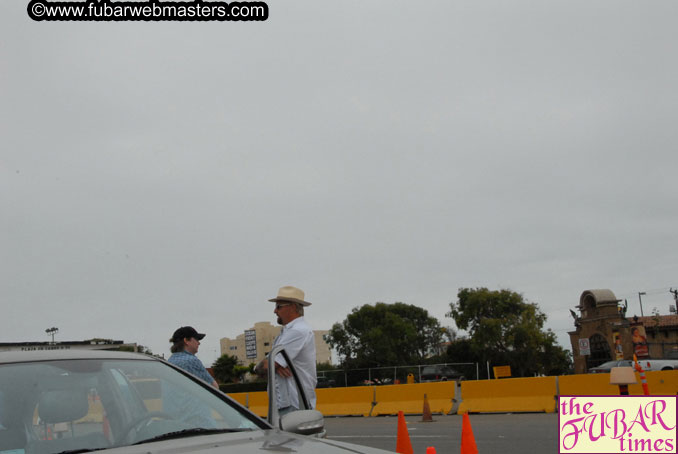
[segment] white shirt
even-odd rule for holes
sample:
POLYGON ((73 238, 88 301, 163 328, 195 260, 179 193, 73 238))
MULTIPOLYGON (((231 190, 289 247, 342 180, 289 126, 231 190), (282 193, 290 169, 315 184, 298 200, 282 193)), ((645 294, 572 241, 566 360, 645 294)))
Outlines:
MULTIPOLYGON (((316 366, 316 354, 314 333, 303 317, 298 317, 283 327, 281 332, 274 342, 274 346, 282 345, 287 353, 294 366, 307 399, 312 408, 316 408, 316 399, 315 388, 317 383, 316 366)), ((283 377, 276 375, 276 398, 279 409, 290 406, 300 409, 299 397, 293 377, 283 377)), ((286 368, 288 364, 280 353, 276 358, 276 362, 286 368)))

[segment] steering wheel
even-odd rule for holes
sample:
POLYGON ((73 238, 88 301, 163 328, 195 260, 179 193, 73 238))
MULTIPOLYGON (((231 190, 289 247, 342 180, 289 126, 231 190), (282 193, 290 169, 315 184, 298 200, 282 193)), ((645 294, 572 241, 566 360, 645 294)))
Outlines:
POLYGON ((120 431, 122 435, 119 439, 123 440, 127 439, 131 431, 144 423, 148 423, 151 419, 156 418, 160 418, 166 420, 172 420, 175 418, 173 416, 161 411, 153 411, 145 414, 137 418, 131 422, 120 431))

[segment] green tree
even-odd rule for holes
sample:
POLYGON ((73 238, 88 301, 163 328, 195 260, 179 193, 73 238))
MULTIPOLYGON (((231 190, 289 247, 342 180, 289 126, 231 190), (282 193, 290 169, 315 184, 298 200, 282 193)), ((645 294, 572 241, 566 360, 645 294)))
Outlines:
MULTIPOLYGON (((466 344, 479 363, 488 361, 494 365, 510 365, 513 376, 532 376, 536 374, 553 375, 570 372, 571 366, 570 352, 557 345, 555 334, 549 329, 543 330, 546 315, 540 311, 537 304, 525 301, 521 294, 505 289, 495 291, 484 288, 461 288, 458 293, 458 301, 450 304, 450 312, 446 315, 453 318, 458 328, 465 330, 470 334, 466 344)), ((464 345, 453 347, 459 352, 464 345)))
POLYGON ((431 317, 426 310, 416 306, 398 302, 393 304, 378 303, 372 305, 368 304, 353 309, 343 322, 333 324, 328 336, 328 344, 338 352, 343 366, 347 368, 373 367, 418 364, 427 356, 437 352, 446 331, 435 318, 431 317))
POLYGON ((225 354, 216 359, 212 366, 212 367, 216 380, 220 383, 227 383, 232 381, 239 376, 236 367, 243 367, 238 365, 238 361, 236 357, 225 354))
POLYGON ((472 348, 471 341, 468 337, 461 337, 463 338, 458 338, 452 341, 449 345, 446 352, 446 356, 439 361, 438 362, 474 363, 479 362, 479 358, 474 352, 472 348))
POLYGON ((233 370, 235 377, 239 381, 243 381, 244 375, 247 373, 253 373, 253 370, 255 365, 253 363, 247 366, 241 365, 236 365, 233 370))
POLYGON ((328 371, 332 371, 341 370, 341 368, 334 365, 329 362, 324 362, 320 363, 317 363, 316 368, 317 372, 328 371))

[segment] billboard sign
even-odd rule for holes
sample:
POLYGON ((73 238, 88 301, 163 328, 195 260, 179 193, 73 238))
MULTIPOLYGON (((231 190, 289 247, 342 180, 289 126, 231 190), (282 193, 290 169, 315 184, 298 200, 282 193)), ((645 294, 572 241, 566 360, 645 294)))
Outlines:
POLYGON ((244 332, 245 336, 245 340, 246 356, 249 360, 257 357, 256 330, 247 330, 244 332))

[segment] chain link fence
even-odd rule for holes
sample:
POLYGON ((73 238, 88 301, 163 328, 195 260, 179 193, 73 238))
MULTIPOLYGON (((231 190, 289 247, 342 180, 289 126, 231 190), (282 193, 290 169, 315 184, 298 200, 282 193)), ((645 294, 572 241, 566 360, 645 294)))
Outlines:
POLYGON ((318 371, 318 388, 333 387, 384 385, 408 383, 408 379, 416 383, 428 381, 463 380, 478 379, 479 367, 478 363, 441 363, 407 366, 393 366, 385 367, 318 371))

